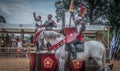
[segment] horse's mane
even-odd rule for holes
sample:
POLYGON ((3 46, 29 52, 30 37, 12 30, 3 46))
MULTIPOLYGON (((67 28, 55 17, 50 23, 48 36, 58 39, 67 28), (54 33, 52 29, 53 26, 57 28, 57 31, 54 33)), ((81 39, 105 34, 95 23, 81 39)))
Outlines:
POLYGON ((58 38, 59 37, 61 36, 58 34, 55 35, 51 33, 47 34, 48 33, 44 33, 45 40, 46 39, 53 39, 54 40, 58 38))
MULTIPOLYGON (((42 32, 45 34, 43 35, 46 41, 49 41, 51 43, 56 43, 60 41, 62 39, 59 37, 64 36, 62 34, 54 31, 46 31, 42 32)), ((40 34, 41 36, 42 34, 43 33, 40 34)), ((40 35, 39 37, 41 37, 40 35)))

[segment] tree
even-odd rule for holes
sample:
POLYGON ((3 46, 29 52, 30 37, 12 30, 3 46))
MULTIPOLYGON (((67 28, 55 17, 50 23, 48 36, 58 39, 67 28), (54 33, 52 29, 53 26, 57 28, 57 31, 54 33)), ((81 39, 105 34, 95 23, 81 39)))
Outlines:
MULTIPOLYGON (((91 24, 97 24, 97 22, 99 22, 103 20, 105 20, 106 16, 105 15, 108 11, 109 3, 107 1, 103 0, 82 0, 84 1, 78 0, 74 0, 74 2, 75 12, 79 12, 77 11, 79 7, 79 5, 82 3, 86 8, 87 6, 87 14, 85 16, 85 20, 91 24)), ((56 12, 56 17, 59 22, 62 18, 62 13, 61 13, 64 8, 66 13, 67 12, 69 11, 70 1, 72 0, 62 0, 64 1, 59 1, 55 2, 56 12)))
POLYGON ((5 23, 6 23, 6 19, 2 16, 0 14, 0 22, 5 23))
POLYGON ((120 11, 120 2, 117 2, 116 0, 110 5, 108 13, 106 14, 108 19, 110 23, 110 26, 112 26, 111 29, 112 35, 112 39, 110 47, 111 47, 110 52, 110 56, 109 57, 110 59, 116 55, 117 55, 120 50, 120 46, 119 48, 120 44, 120 13, 119 15, 120 11))
POLYGON ((96 23, 101 22, 102 24, 102 20, 105 20, 106 18, 105 14, 108 12, 109 4, 107 1, 103 0, 87 0, 83 1, 87 4, 85 4, 88 10, 86 17, 89 23, 92 24, 98 24, 96 23))
POLYGON ((115 29, 113 28, 117 27, 117 31, 120 26, 120 13, 119 15, 120 11, 120 3, 118 4, 114 2, 114 3, 110 5, 108 13, 106 14, 107 16, 108 21, 109 20, 111 26, 114 26, 111 28, 115 29))
MULTIPOLYGON (((63 15, 63 9, 64 11, 64 12, 68 12, 69 11, 70 1, 71 0, 62 0, 64 1, 59 1, 55 2, 55 6, 56 10, 55 13, 56 11, 56 16, 58 23, 61 19, 62 21, 63 15)), ((79 6, 80 2, 80 1, 81 0, 74 0, 75 9, 76 11, 79 6)))

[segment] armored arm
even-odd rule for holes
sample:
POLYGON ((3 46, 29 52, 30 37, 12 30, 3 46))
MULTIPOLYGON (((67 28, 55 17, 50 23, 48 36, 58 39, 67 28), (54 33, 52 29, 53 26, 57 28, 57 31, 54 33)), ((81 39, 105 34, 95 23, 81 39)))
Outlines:
POLYGON ((82 28, 81 26, 81 30, 79 34, 80 35, 82 35, 82 32, 85 31, 86 27, 85 22, 82 22, 81 24, 82 28))

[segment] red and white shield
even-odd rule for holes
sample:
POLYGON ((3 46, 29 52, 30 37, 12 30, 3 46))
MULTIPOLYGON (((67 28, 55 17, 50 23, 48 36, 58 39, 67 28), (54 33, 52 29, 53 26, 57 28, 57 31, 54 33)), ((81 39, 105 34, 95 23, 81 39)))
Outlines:
POLYGON ((78 35, 77 29, 74 27, 69 27, 64 29, 65 37, 65 42, 68 43, 73 42, 71 41, 75 40, 78 35))
POLYGON ((46 57, 43 61, 43 63, 46 69, 47 68, 52 68, 53 62, 53 61, 50 57, 46 57))

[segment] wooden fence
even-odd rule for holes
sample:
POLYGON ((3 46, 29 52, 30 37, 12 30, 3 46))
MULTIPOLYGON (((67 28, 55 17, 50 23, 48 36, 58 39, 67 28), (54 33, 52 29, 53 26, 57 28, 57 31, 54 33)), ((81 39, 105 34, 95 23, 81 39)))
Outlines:
POLYGON ((31 51, 35 51, 35 48, 34 47, 30 48, 22 48, 10 47, 0 47, 0 56, 7 56, 8 57, 12 55, 25 55, 31 51))

